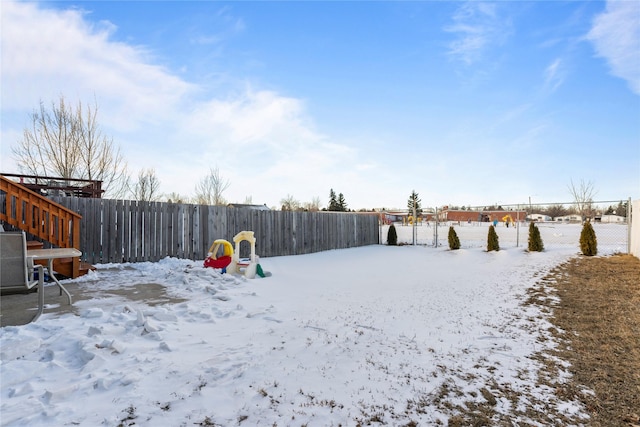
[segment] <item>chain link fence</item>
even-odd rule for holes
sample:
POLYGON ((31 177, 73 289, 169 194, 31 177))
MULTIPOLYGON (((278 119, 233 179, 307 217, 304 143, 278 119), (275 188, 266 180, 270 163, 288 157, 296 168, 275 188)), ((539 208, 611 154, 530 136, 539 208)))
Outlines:
MULTIPOLYGON (((579 251, 579 240, 584 221, 588 220, 592 223, 598 242, 598 248, 601 253, 629 253, 629 248, 632 230, 631 225, 631 200, 624 200, 591 202, 581 211, 577 210, 573 203, 538 203, 467 207, 461 208, 442 207, 431 210, 424 210, 418 221, 413 221, 410 212, 383 213, 380 229, 380 241, 385 245, 390 224, 394 224, 398 238, 398 244, 430 246, 431 247, 448 247, 448 227, 453 226, 463 248, 486 248, 489 227, 493 224, 498 235, 501 248, 520 247, 527 250, 528 244, 529 224, 535 221, 546 249, 575 247, 579 251)), ((634 230, 637 234, 640 230, 634 230)))

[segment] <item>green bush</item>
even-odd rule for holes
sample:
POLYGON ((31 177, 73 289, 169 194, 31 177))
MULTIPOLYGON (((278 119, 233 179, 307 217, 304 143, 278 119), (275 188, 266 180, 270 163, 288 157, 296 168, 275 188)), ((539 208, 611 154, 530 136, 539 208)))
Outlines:
POLYGON ((597 254, 597 240, 595 232, 590 222, 591 221, 586 221, 583 226, 580 237, 580 246, 582 253, 586 256, 593 256, 597 254))
POLYGON ((487 251, 498 251, 500 250, 499 245, 499 239, 497 234, 493 225, 492 224, 489 228, 488 234, 487 245, 487 251))
POLYGON ((544 247, 538 227, 536 226, 534 222, 531 222, 529 226, 528 247, 529 252, 540 252, 544 250, 544 247))
POLYGON ((387 244, 390 245, 397 245, 397 233, 394 225, 392 224, 391 224, 388 230, 387 240, 387 244))
POLYGON ((450 226, 448 234, 448 239, 449 247, 451 250, 455 250, 460 249, 460 242, 456 232, 453 226, 450 226))

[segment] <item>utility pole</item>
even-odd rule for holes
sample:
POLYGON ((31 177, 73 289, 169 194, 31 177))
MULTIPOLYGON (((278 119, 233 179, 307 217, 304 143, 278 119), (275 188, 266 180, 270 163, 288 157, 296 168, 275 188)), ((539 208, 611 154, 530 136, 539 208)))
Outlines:
POLYGON ((435 236, 434 241, 434 245, 437 249, 438 245, 438 236, 439 218, 438 207, 436 207, 435 210, 435 219, 436 217, 435 223, 435 227, 434 234, 435 236))
POLYGON ((414 199, 413 208, 413 245, 415 246, 417 243, 417 230, 416 225, 417 227, 416 208, 416 202, 414 199))

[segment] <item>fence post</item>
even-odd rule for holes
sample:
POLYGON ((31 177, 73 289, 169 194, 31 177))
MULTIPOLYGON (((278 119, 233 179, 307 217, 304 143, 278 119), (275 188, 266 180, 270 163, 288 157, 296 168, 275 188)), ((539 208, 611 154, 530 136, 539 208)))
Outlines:
POLYGON ((416 237, 417 231, 417 224, 416 211, 415 200, 414 202, 413 210, 412 231, 413 245, 415 246, 417 243, 417 235, 416 237))
POLYGON ((437 248, 438 246, 438 231, 439 221, 438 208, 436 205, 435 212, 435 218, 434 237, 434 247, 437 248))
POLYGON ((517 226, 516 231, 516 247, 519 247, 520 227, 520 223, 519 212, 520 214, 519 208, 519 204, 517 205, 516 222, 517 226))
POLYGON ((627 210, 626 214, 627 226, 627 230, 628 234, 627 239, 627 254, 631 254, 631 250, 632 230, 632 221, 631 223, 633 213, 632 210, 632 202, 631 197, 629 197, 627 203, 627 210))

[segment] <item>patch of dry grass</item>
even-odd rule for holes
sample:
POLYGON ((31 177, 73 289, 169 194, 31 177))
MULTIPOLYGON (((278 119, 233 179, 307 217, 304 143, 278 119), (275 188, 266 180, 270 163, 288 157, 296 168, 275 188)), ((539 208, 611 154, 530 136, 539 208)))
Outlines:
MULTIPOLYGON (((546 291, 539 288, 533 291, 532 302, 541 305, 546 305, 553 310, 552 323, 556 326, 548 331, 562 343, 553 356, 570 363, 568 370, 573 376, 570 382, 557 387, 557 394, 576 398, 584 404, 591 416, 588 426, 640 426, 640 259, 629 255, 618 255, 607 257, 577 257, 558 267, 543 279, 546 291), (557 299, 549 298, 549 288, 557 299)), ((545 358, 548 364, 558 363, 552 358, 545 358)), ((549 373, 555 369, 550 366, 549 373)))

